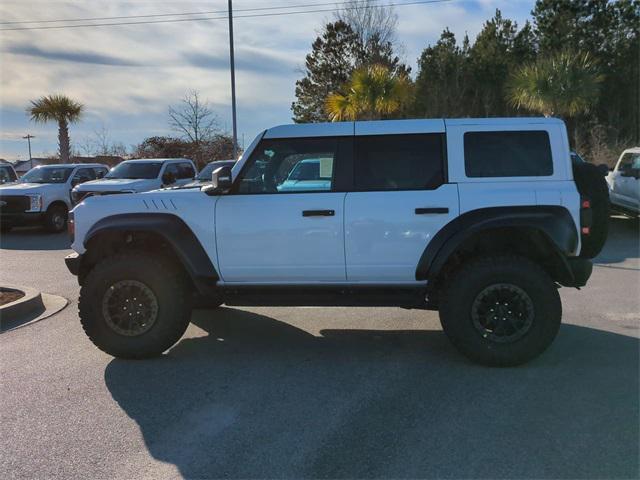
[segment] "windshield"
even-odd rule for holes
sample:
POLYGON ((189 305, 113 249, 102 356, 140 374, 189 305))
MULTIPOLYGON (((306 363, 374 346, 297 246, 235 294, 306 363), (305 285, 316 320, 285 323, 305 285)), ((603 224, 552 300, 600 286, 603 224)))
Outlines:
POLYGON ((49 183, 65 183, 68 179, 74 167, 46 166, 36 167, 28 171, 20 180, 23 183, 38 183, 42 184, 49 183))
POLYGON ((162 166, 162 162, 128 162, 124 161, 115 167, 107 173, 104 178, 111 179, 152 179, 157 178, 158 175, 162 166))
POLYGON ((196 178, 197 180, 202 181, 211 181, 212 177, 212 174, 214 170, 220 167, 227 166, 232 167, 235 162, 233 161, 222 161, 218 162, 212 162, 206 165, 199 173, 196 178))

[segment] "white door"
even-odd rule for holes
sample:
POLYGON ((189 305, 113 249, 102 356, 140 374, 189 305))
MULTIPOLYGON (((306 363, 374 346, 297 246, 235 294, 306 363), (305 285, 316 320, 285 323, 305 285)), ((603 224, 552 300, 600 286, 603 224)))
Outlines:
POLYGON ((459 211, 457 184, 444 184, 444 132, 438 132, 406 135, 366 135, 366 130, 362 125, 358 136, 358 122, 356 128, 355 148, 354 191, 347 194, 345 201, 345 247, 348 281, 356 283, 414 283, 417 265, 424 250, 435 234, 445 225, 457 216, 459 211))
POLYGON ((334 192, 334 165, 337 160, 338 139, 333 137, 306 139, 263 139, 236 179, 231 192, 218 198, 215 209, 215 224, 218 260, 221 278, 225 282, 289 284, 345 282, 344 229, 343 211, 345 192, 334 192))

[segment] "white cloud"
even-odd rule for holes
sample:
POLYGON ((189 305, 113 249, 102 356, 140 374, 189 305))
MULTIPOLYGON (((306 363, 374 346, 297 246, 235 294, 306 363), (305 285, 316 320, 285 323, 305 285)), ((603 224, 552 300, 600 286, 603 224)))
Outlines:
MULTIPOLYGON (((85 120, 71 129, 72 138, 80 138, 105 124, 115 139, 128 144, 138 142, 146 136, 168 133, 166 113, 168 105, 179 101, 188 89, 197 89, 217 107, 223 125, 230 126, 230 84, 228 66, 228 36, 226 20, 94 28, 0 32, 0 142, 0 156, 15 157, 23 148, 5 136, 27 130, 42 133, 34 144, 35 150, 55 151, 55 127, 30 125, 27 116, 22 114, 30 99, 53 92, 62 92, 84 103, 87 113, 85 120)), ((237 18, 235 22, 239 122, 240 132, 246 133, 246 141, 264 127, 290 121, 290 105, 294 98, 295 82, 317 32, 332 14, 317 14, 254 18, 237 18)), ((481 0, 469 1, 454 1, 446 3, 399 7, 398 39, 405 45, 406 59, 413 66, 423 47, 436 41, 441 31, 448 26, 460 39, 466 31, 473 37, 497 7, 503 9, 506 17, 523 20, 534 3, 481 0)), ((137 1, 125 3, 113 1, 60 2, 61 1, 3 1, 0 5, 0 17, 4 20, 96 17, 226 9, 226 2, 137 1)), ((265 5, 263 1, 235 0, 236 9, 265 5)), ((300 0, 278 0, 277 4, 301 4, 300 0)))

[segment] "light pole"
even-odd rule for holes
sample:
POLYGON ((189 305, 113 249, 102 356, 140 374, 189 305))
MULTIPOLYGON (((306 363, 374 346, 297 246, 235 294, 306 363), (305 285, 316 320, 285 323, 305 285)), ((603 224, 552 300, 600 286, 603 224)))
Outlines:
POLYGON ((229 30, 230 54, 231 87, 232 101, 232 111, 233 145, 233 157, 235 161, 237 158, 237 132, 236 109, 235 77, 234 45, 233 34, 233 23, 232 0, 228 0, 228 8, 229 30))
POLYGON ((31 144, 30 142, 31 138, 35 138, 36 137, 30 134, 26 134, 28 135, 22 137, 23 139, 27 139, 28 141, 28 146, 30 165, 30 169, 34 168, 33 167, 33 162, 31 150, 31 144))

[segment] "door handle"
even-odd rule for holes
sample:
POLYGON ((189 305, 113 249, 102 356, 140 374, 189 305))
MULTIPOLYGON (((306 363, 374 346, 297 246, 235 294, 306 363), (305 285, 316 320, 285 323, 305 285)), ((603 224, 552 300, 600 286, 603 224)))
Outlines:
POLYGON ((415 214, 419 215, 428 214, 447 214, 449 213, 449 209, 445 207, 429 207, 425 208, 416 208, 415 210, 415 214))
POLYGON ((302 211, 302 217, 321 216, 334 216, 336 211, 332 210, 306 210, 302 211))

